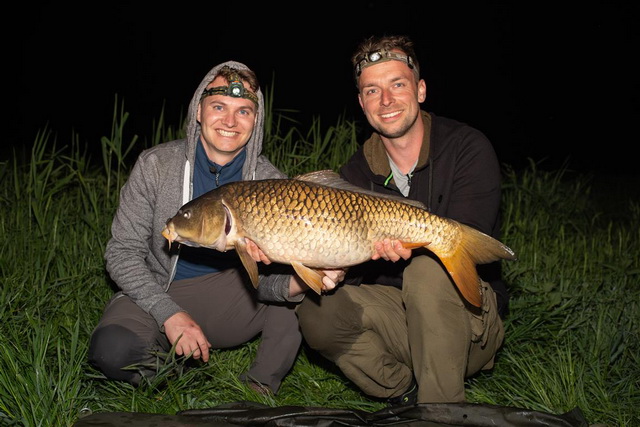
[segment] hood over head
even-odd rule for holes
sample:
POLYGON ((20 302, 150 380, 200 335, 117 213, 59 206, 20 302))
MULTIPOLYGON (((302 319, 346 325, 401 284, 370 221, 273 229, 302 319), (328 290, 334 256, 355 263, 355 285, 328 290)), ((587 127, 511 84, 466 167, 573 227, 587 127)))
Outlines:
MULTIPOLYGON (((195 91, 193 96, 189 105, 187 123, 187 159, 193 159, 195 155, 196 144, 201 133, 201 127, 197 120, 197 112, 202 93, 216 76, 222 67, 227 66, 240 70, 251 70, 245 64, 234 61, 228 61, 219 64, 212 68, 204 77, 195 91)), ((256 168, 258 156, 261 154, 264 134, 264 99, 262 91, 259 87, 256 92, 258 99, 256 122, 253 132, 245 148, 246 152, 246 159, 243 169, 243 179, 249 179, 256 168)))

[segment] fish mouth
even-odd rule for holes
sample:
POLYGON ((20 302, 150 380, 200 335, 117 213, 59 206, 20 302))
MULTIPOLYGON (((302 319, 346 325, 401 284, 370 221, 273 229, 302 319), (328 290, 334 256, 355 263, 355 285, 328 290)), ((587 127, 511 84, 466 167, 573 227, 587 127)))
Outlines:
POLYGON ((163 237, 164 237, 168 240, 169 244, 169 246, 180 237, 178 235, 175 231, 173 224, 169 223, 164 228, 162 232, 163 237))

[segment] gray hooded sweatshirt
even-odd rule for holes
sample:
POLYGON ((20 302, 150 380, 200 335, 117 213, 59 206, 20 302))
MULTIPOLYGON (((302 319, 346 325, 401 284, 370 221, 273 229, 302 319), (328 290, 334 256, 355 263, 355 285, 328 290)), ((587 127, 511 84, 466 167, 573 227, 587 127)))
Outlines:
MULTIPOLYGON (((192 184, 197 142, 201 132, 201 127, 197 120, 197 110, 201 95, 206 87, 216 76, 220 68, 226 65, 240 70, 249 69, 243 63, 229 61, 218 65, 209 71, 196 90, 189 105, 186 138, 163 143, 141 152, 120 194, 119 206, 112 223, 111 231, 112 235, 107 244, 105 253, 106 269, 123 294, 128 296, 145 311, 152 315, 162 330, 166 319, 183 309, 174 302, 166 292, 175 274, 178 256, 175 252, 169 253, 168 242, 161 234, 167 219, 175 215, 180 207, 192 198, 192 184)), ((246 158, 242 172, 243 180, 250 180, 287 177, 265 158, 261 153, 263 141, 264 101, 262 91, 257 90, 258 102, 257 120, 253 133, 245 148, 246 158)), ((289 274, 273 274, 267 276, 261 275, 257 298, 264 301, 300 301, 303 296, 289 298, 289 274)))

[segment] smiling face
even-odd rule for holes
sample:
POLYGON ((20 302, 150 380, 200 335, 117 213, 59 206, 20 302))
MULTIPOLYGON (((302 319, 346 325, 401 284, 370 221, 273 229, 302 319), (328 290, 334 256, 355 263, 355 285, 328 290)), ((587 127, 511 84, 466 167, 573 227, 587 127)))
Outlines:
MULTIPOLYGON (((197 119, 201 126, 201 137, 205 151, 209 159, 219 165, 224 165, 230 162, 239 153, 249 140, 254 129, 257 117, 257 106, 249 99, 217 94, 204 97, 198 106, 197 119)), ((225 86, 229 84, 224 77, 218 75, 206 88, 225 86)), ((247 84, 243 83, 246 90, 251 90, 247 84)))
POLYGON ((417 83, 414 72, 404 62, 396 60, 390 60, 370 65, 363 69, 358 81, 359 95, 359 102, 371 126, 384 137, 391 139, 400 138, 411 132, 413 127, 420 115, 420 103, 426 99, 426 84, 421 78, 417 83))

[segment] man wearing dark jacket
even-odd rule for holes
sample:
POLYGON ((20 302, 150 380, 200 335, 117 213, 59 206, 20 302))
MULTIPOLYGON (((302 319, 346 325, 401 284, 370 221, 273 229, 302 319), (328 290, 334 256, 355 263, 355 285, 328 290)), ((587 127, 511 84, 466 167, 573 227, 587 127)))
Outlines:
MULTIPOLYGON (((506 311, 508 295, 500 276, 499 263, 481 266, 482 305, 478 308, 468 304, 458 292, 446 270, 435 256, 426 251, 410 251, 394 240, 376 243, 377 253, 372 261, 350 269, 346 284, 318 299, 310 295, 302 301, 297 312, 304 338, 311 347, 336 364, 363 392, 375 397, 387 399, 391 405, 436 402, 460 402, 465 400, 464 382, 466 377, 493 366, 495 353, 503 342, 504 332, 500 314, 506 311)), ((420 77, 418 64, 411 40, 403 36, 366 39, 352 56, 360 105, 375 132, 339 171, 344 179, 361 187, 382 193, 400 195, 423 202, 432 213, 469 225, 495 238, 499 238, 500 168, 492 145, 482 133, 465 124, 422 111, 419 105, 426 99, 426 83, 420 77)))

